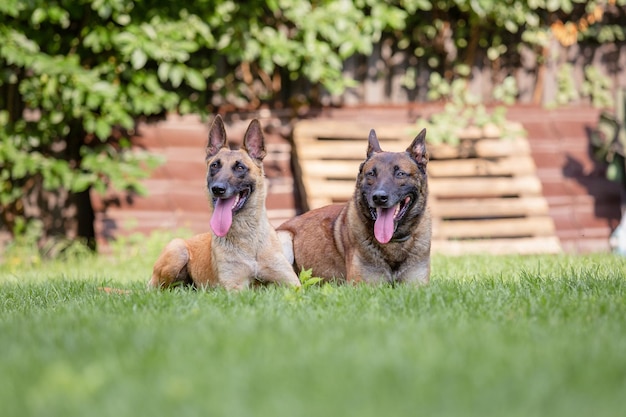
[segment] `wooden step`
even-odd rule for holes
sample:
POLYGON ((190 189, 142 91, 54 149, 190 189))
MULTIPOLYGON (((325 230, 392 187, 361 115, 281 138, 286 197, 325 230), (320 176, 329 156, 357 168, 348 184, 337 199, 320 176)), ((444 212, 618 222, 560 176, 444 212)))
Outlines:
POLYGON ((534 216, 532 217, 491 219, 473 220, 457 220, 435 221, 433 227, 433 238, 458 239, 493 238, 512 237, 553 236, 555 231, 554 224, 550 216, 534 216))
POLYGON ((492 254, 496 255, 515 254, 523 255, 540 254, 557 254, 562 252, 560 241, 556 236, 550 236, 546 237, 519 238, 511 239, 468 240, 464 241, 444 240, 433 240, 432 245, 433 252, 449 255, 480 254, 492 254))
MULTIPOLYGON (((428 165, 428 173, 431 178, 456 177, 505 176, 526 174, 535 175, 535 164, 529 155, 523 156, 512 156, 495 159, 486 159, 478 158, 454 160, 431 160, 428 165)), ((361 154, 360 159, 349 159, 338 160, 301 158, 300 164, 309 177, 336 179, 346 179, 355 180, 358 172, 359 166, 365 156, 361 154)))
POLYGON ((549 211, 548 205, 545 198, 538 196, 530 196, 521 198, 459 198, 444 200, 434 200, 431 204, 431 210, 443 219, 476 218, 499 217, 509 217, 543 215, 549 211))

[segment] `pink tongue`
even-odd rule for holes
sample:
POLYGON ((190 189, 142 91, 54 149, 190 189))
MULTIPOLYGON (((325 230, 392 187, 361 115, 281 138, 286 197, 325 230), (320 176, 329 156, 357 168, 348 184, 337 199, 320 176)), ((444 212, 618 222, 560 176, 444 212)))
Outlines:
POLYGON ((389 242, 393 235, 395 227, 394 224, 394 213, 397 206, 394 206, 390 208, 377 208, 377 218, 375 222, 374 229, 374 233, 376 238, 379 242, 384 244, 389 242))
POLYGON ((230 228, 232 223, 232 209, 236 196, 226 199, 217 199, 216 201, 214 210, 210 221, 210 225, 214 233, 218 236, 222 237, 226 235, 230 228))

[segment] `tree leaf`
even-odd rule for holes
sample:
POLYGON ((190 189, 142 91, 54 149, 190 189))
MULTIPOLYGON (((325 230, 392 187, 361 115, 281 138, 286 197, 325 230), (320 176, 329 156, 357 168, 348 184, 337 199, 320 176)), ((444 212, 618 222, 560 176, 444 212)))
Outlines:
POLYGON ((144 67, 147 61, 147 57, 146 53, 142 50, 137 48, 133 52, 131 56, 131 63, 132 67, 136 70, 140 69, 144 67))
POLYGON ((184 75, 184 67, 180 65, 173 65, 169 73, 169 78, 172 85, 175 89, 181 85, 184 75))
POLYGON ((198 91, 202 91, 206 90, 206 85, 207 87, 206 81, 200 72, 192 69, 188 69, 185 74, 185 78, 189 85, 198 91))
POLYGON ((107 139, 110 136, 112 129, 108 122, 103 119, 104 118, 98 118, 100 119, 96 119, 95 126, 95 133, 98 138, 103 141, 107 139))

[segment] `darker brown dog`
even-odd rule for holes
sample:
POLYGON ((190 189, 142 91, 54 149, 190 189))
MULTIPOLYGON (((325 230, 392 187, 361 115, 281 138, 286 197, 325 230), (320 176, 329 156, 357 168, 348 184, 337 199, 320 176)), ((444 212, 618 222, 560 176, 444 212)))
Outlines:
POLYGON ((384 152, 380 147, 375 131, 371 129, 366 159, 360 167, 352 200, 344 205, 332 205, 313 210, 289 220, 277 228, 285 254, 296 270, 311 269, 314 276, 341 281, 374 283, 389 282, 428 283, 430 273, 431 219, 428 204, 428 186, 426 169, 428 160, 425 142, 426 130, 420 132, 405 152, 384 152))
POLYGON ((155 263, 149 287, 167 287, 177 283, 183 283, 198 286, 220 286, 230 289, 243 289, 256 282, 272 282, 300 286, 300 282, 282 251, 280 242, 268 219, 265 206, 266 190, 262 160, 265 156, 264 137, 259 123, 256 119, 250 123, 244 137, 242 149, 232 151, 228 148, 226 134, 222 119, 218 114, 211 125, 206 153, 207 175, 206 180, 212 214, 210 222, 212 232, 197 235, 187 240, 174 239, 165 248, 155 263))

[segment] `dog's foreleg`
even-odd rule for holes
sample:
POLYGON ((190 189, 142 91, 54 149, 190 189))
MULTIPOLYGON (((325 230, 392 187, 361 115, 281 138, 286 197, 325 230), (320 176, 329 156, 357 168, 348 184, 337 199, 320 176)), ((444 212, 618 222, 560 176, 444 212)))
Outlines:
POLYGON ((278 284, 282 284, 299 287, 301 285, 299 280, 292 265, 280 249, 280 245, 276 244, 276 245, 271 246, 276 249, 269 249, 259 258, 263 260, 259 262, 259 270, 256 277, 263 282, 270 282, 278 284))
POLYGON ((299 287, 301 284, 295 271, 295 254, 293 246, 293 236, 291 232, 284 230, 275 231, 283 254, 277 254, 273 257, 269 258, 274 260, 268 264, 267 268, 268 270, 267 275, 269 281, 291 285, 299 287))
POLYGON ((282 284, 296 287, 300 287, 301 285, 300 281, 293 268, 284 257, 282 253, 278 253, 273 257, 269 257, 266 263, 263 267, 259 278, 264 282, 270 282, 278 284, 282 284))
POLYGON ((163 288, 168 287, 177 282, 189 282, 190 278, 188 270, 188 265, 190 257, 189 251, 184 240, 178 238, 171 241, 164 249, 155 263, 152 276, 148 284, 148 288, 163 288))
POLYGON ((420 285, 429 283, 430 271, 430 258, 418 263, 411 268, 404 272, 402 274, 399 281, 408 283, 414 285, 420 285))
POLYGON ((283 253, 286 259, 289 264, 294 265, 295 258, 293 244, 293 236, 291 232, 284 230, 278 230, 277 232, 278 238, 280 242, 283 253))

